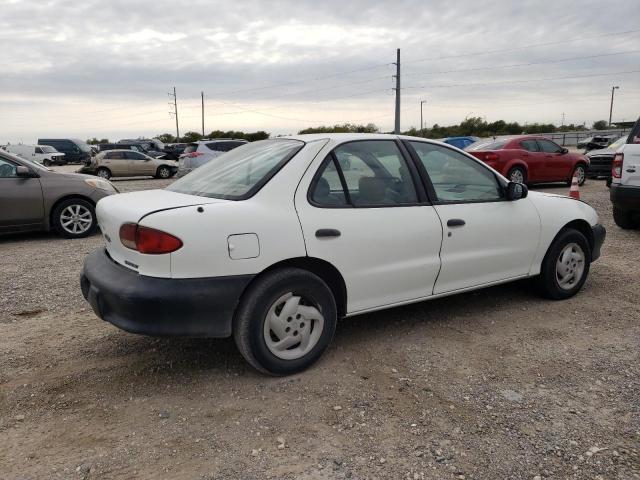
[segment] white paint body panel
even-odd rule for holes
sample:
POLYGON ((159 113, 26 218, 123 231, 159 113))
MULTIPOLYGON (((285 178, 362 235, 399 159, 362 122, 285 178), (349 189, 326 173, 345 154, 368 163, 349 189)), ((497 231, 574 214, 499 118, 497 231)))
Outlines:
MULTIPOLYGON (((304 148, 293 158, 252 198, 241 201, 230 201, 157 190, 109 196, 98 203, 97 216, 103 233, 110 238, 106 248, 114 260, 120 264, 133 263, 141 275, 171 278, 223 277, 233 275, 257 274, 283 260, 307 256, 320 258, 334 265, 344 278, 347 288, 347 314, 351 315, 486 286, 539 273, 541 261, 553 239, 564 225, 574 220, 584 220, 593 226, 598 220, 596 212, 587 204, 561 196, 531 192, 527 198, 518 201, 434 206, 426 205, 386 208, 362 208, 324 209, 311 206, 306 198, 309 184, 325 156, 335 147, 347 141, 367 139, 396 139, 396 136, 360 134, 321 134, 293 137, 307 142, 304 148), (165 231, 180 238, 185 245, 174 253, 163 255, 144 255, 124 247, 119 240, 119 227, 126 222, 138 222, 142 225, 165 231), (259 255, 233 259, 229 249, 230 236, 254 234, 259 242, 259 255), (341 231, 341 237, 317 239, 314 232, 321 228, 334 228, 341 231), (451 218, 463 218, 466 226, 448 229, 445 222, 451 218)), ((255 244, 244 246, 255 254, 255 244)))
POLYGON ((631 186, 640 187, 640 143, 631 144, 627 143, 620 147, 620 149, 616 152, 622 152, 624 155, 623 165, 621 178, 613 178, 611 183, 617 183, 626 186, 631 186))

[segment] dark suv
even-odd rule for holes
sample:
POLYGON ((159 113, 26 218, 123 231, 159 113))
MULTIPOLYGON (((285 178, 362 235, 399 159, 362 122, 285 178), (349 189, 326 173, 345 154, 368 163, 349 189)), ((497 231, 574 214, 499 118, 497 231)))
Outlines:
POLYGON ((77 139, 50 139, 42 138, 38 140, 38 145, 47 145, 55 148, 57 151, 65 154, 62 161, 63 164, 72 163, 85 163, 91 160, 92 154, 91 147, 84 141, 77 139))

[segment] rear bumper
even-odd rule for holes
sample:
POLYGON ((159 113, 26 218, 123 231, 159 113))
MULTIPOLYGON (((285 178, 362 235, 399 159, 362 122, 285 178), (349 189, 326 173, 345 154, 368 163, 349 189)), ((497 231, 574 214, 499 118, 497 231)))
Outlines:
POLYGON ((614 206, 623 210, 640 210, 640 186, 627 186, 614 183, 610 187, 610 199, 614 206))
POLYGON ((592 251, 592 256, 591 260, 594 261, 600 257, 601 253, 601 248, 604 242, 606 235, 606 231, 605 227, 599 224, 595 224, 592 228, 594 243, 592 251))
POLYGON ((242 293, 254 275, 185 279, 171 279, 143 276, 112 261, 104 249, 98 249, 90 254, 85 260, 80 282, 83 295, 90 304, 97 316, 128 332, 157 336, 224 337, 231 336, 233 315, 242 293))
POLYGON ((613 159, 612 157, 595 157, 590 159, 590 164, 587 171, 587 175, 592 176, 603 176, 607 177, 611 176, 611 172, 613 159))

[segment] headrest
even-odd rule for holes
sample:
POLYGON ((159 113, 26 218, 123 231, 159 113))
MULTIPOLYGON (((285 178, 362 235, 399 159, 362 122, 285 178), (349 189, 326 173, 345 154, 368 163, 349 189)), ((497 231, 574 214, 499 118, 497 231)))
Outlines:
POLYGON ((362 203, 380 203, 384 201, 385 195, 385 184, 383 180, 375 177, 361 177, 359 180, 359 201, 362 203))

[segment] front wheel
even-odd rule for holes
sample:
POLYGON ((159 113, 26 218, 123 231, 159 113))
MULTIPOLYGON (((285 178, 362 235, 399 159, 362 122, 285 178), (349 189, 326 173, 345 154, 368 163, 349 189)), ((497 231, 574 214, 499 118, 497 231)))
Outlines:
POLYGON ((89 202, 85 200, 77 198, 72 198, 61 203, 56 207, 53 213, 53 221, 56 231, 61 235, 67 238, 82 238, 90 235, 96 226, 96 218, 94 206, 89 202))
POLYGON ((566 185, 571 186, 574 177, 577 177, 579 187, 580 186, 584 185, 584 184, 586 180, 586 169, 584 165, 580 164, 578 164, 575 168, 570 179, 568 181, 566 185))
POLYGON ((588 276, 591 260, 591 248, 588 241, 582 233, 576 230, 568 228, 560 232, 549 248, 542 263, 541 272, 537 280, 539 289, 543 295, 549 298, 559 300, 572 297, 582 288, 588 276))
POLYGON ((304 370, 317 361, 331 341, 335 332, 337 320, 337 312, 335 300, 331 290, 322 279, 310 272, 296 268, 283 268, 265 274, 253 284, 243 298, 234 320, 234 338, 239 351, 250 364, 259 371, 273 375, 288 375, 304 370))
POLYGON ((162 166, 157 169, 156 176, 156 178, 167 179, 171 177, 171 169, 165 166, 162 166))
POLYGON ((101 178, 108 180, 111 178, 111 173, 109 169, 102 167, 97 170, 96 175, 101 178))
POLYGON ((43 160, 43 164, 45 167, 49 167, 53 165, 53 162, 49 159, 45 159, 43 160))

